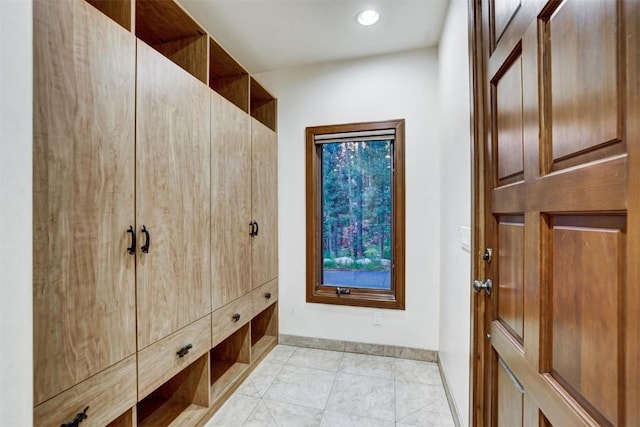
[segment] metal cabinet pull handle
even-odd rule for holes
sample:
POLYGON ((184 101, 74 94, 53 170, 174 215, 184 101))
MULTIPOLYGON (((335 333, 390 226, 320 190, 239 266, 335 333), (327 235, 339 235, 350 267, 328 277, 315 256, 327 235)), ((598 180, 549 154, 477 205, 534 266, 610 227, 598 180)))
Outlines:
POLYGON ((265 293, 265 297, 266 299, 270 299, 271 298, 271 294, 272 293, 269 292, 265 293))
POLYGON ((129 254, 135 255, 136 251, 136 234, 135 230, 133 226, 130 226, 127 232, 132 234, 131 241, 131 246, 127 248, 129 254))
POLYGON ((189 353, 189 350, 193 348, 192 344, 187 344, 179 350, 176 354, 181 358, 185 356, 185 355, 189 353))
POLYGON ((235 313, 232 317, 232 319, 235 321, 233 322, 238 322, 240 319, 241 315, 239 313, 235 313))
POLYGON ((149 230, 145 227, 147 226, 143 225, 141 230, 143 234, 145 234, 146 239, 144 244, 141 248, 142 253, 148 253, 151 241, 150 243, 150 235, 149 230))
POLYGON ((59 427, 78 427, 79 425, 83 420, 88 418, 87 411, 89 408, 89 406, 86 406, 83 411, 79 413, 77 413, 73 420, 67 423, 61 424, 61 426, 59 427))
POLYGON ((259 224, 256 222, 258 221, 254 221, 255 227, 255 231, 254 236, 258 236, 259 230, 259 224))
POLYGON ((250 235, 251 237, 255 236, 255 221, 251 221, 249 225, 250 225, 250 235))

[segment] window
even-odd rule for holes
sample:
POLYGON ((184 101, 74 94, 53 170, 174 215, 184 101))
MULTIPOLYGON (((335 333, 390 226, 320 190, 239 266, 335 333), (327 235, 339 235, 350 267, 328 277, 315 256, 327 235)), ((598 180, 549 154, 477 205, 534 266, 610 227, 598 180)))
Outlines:
POLYGON ((310 127, 306 129, 307 251, 307 302, 404 309, 404 120, 310 127))

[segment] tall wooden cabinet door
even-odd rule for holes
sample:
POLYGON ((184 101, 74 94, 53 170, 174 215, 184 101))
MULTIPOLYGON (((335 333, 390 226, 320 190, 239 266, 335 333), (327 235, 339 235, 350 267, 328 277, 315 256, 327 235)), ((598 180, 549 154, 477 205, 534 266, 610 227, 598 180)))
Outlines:
POLYGON ((487 0, 482 2, 486 68, 484 79, 488 122, 485 126, 485 235, 494 257, 483 264, 494 291, 477 295, 486 309, 483 330, 474 340, 484 347, 485 377, 476 383, 485 386, 484 418, 475 421, 487 425, 638 425, 640 421, 639 329, 638 262, 640 239, 640 134, 637 117, 640 110, 640 8, 637 1, 533 1, 487 0))
POLYGON ((251 142, 250 119, 248 115, 212 90, 211 97, 211 233, 212 310, 216 309, 251 291, 251 250, 250 246, 251 196, 251 142))
POLYGON ((252 117, 251 121, 252 165, 252 218, 256 223, 252 245, 252 275, 253 289, 277 277, 278 273, 278 229, 277 182, 277 134, 252 117))
POLYGON ((211 312, 210 255, 210 102, 208 87, 139 40, 137 51, 136 156, 136 220, 141 249, 136 270, 137 282, 138 350, 145 347, 211 312))
MULTIPOLYGON (((38 404, 135 353, 135 257, 126 252, 131 240, 127 230, 134 222, 134 151, 135 37, 82 0, 36 0, 34 4, 34 135, 33 223, 34 405, 38 404)), ((10 343, 5 343, 4 351, 9 351, 10 343)))

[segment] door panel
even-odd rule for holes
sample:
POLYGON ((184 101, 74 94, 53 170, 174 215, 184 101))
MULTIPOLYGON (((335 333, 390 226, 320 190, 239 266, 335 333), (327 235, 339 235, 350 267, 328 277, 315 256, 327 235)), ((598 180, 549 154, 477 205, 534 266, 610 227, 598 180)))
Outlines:
POLYGON ((520 6, 520 0, 493 0, 492 5, 494 28, 494 40, 498 40, 507 27, 507 25, 514 15, 520 6))
POLYGON ((211 212, 212 242, 211 263, 213 284, 212 289, 212 309, 215 310, 252 290, 251 271, 250 227, 251 215, 251 142, 250 119, 248 115, 218 94, 211 91, 211 121, 212 125, 211 142, 212 149, 211 158, 212 165, 211 212))
POLYGON ((136 151, 136 223, 142 246, 146 238, 140 231, 143 225, 150 231, 151 243, 148 254, 139 252, 137 270, 138 350, 143 348, 202 317, 211 312, 210 239, 210 97, 209 88, 142 42, 138 40, 137 55, 137 104, 136 127, 137 134, 136 151))
MULTIPOLYGON (((126 231, 134 222, 134 169, 135 37, 84 1, 55 1, 39 0, 34 2, 34 119, 33 217, 34 405, 38 404, 135 353, 135 258, 126 251, 131 239, 126 231)), ((10 343, 5 343, 4 351, 9 351, 10 343)))
POLYGON ((640 9, 634 1, 530 1, 516 6, 485 0, 481 4, 482 25, 475 34, 482 46, 482 60, 476 60, 475 71, 482 84, 476 88, 477 106, 488 113, 476 120, 482 142, 476 175, 484 184, 482 226, 486 247, 493 247, 494 260, 482 263, 483 276, 493 281, 494 293, 475 297, 475 319, 483 324, 474 330, 477 356, 475 379, 484 383, 474 387, 479 425, 626 425, 639 418, 640 396, 637 377, 638 353, 638 324, 639 298, 629 299, 628 295, 637 295, 637 258, 640 235, 640 182, 635 171, 640 167, 640 132, 637 125, 640 67, 636 59, 640 50, 640 9), (510 19, 491 15, 507 10, 514 10, 510 19), (519 393, 508 382, 514 376, 522 387, 519 393), (486 41, 488 34, 502 34, 497 41, 486 41))
POLYGON ((524 266, 524 233, 523 218, 520 223, 510 222, 500 222, 498 228, 500 250, 499 255, 499 283, 497 299, 498 303, 498 317, 502 323, 506 325, 519 341, 524 342, 524 284, 523 280, 524 266))
POLYGON ((277 134, 255 119, 251 119, 252 145, 252 205, 253 219, 258 223, 259 229, 258 235, 252 238, 252 280, 254 289, 278 276, 278 234, 277 211, 277 134))

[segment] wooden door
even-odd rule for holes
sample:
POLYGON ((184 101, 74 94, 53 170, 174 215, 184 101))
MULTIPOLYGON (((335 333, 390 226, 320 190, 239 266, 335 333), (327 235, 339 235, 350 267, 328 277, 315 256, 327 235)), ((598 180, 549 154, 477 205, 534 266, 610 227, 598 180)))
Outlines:
POLYGON ((482 246, 477 247, 476 278, 493 280, 493 290, 490 296, 483 291, 474 298, 474 425, 512 425, 640 425, 639 321, 640 169, 640 1, 546 1, 484 0, 472 3, 475 16, 474 46, 476 173, 478 234, 482 246), (485 246, 493 249, 492 260, 481 260, 485 246))
POLYGON ((244 295, 252 290, 251 273, 250 225, 251 219, 251 135, 249 115, 212 90, 211 95, 211 258, 212 284, 212 309, 214 310, 244 295))
POLYGON ((145 347, 211 312, 210 249, 210 99, 208 87, 139 40, 137 49, 136 160, 136 222, 141 247, 147 242, 141 227, 146 227, 150 236, 150 246, 147 253, 140 251, 136 270, 137 282, 138 350, 145 347))
POLYGON ((252 216, 257 225, 257 234, 252 239, 252 275, 253 289, 279 276, 278 275, 278 247, 277 194, 277 138, 276 133, 252 117, 251 121, 252 161, 252 216))
MULTIPOLYGON (((135 257, 126 252, 131 240, 127 230, 134 222, 134 167, 135 37, 84 1, 78 0, 36 0, 34 4, 34 114, 33 227, 34 405, 38 404, 135 353, 135 257)), ((11 351, 11 343, 3 343, 3 351, 11 351)))

